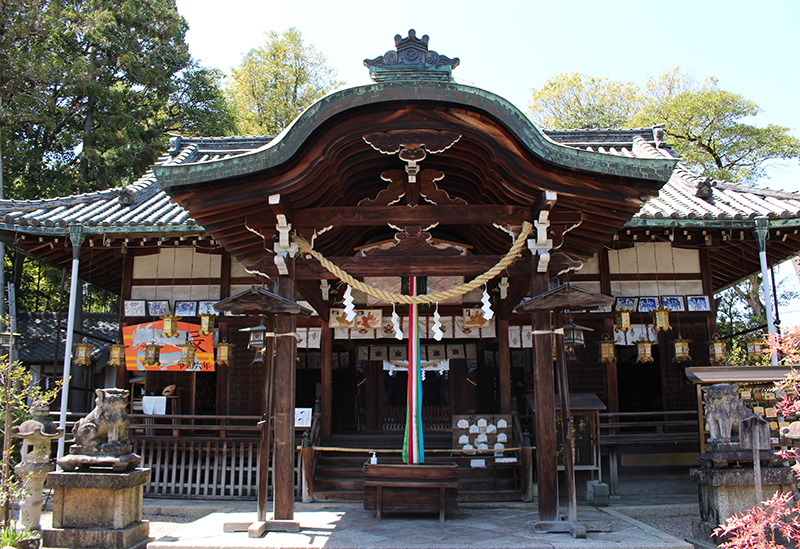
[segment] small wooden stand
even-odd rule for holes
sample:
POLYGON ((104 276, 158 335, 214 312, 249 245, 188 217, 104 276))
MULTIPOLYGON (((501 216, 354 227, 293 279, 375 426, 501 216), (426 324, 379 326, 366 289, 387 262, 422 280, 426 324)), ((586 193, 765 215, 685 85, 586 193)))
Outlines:
POLYGON ((440 522, 444 522, 446 508, 457 509, 458 485, 458 466, 454 464, 440 464, 434 465, 416 464, 412 465, 398 464, 368 464, 364 464, 364 508, 368 510, 376 509, 376 520, 381 521, 383 511, 394 512, 434 512, 438 511, 440 522))

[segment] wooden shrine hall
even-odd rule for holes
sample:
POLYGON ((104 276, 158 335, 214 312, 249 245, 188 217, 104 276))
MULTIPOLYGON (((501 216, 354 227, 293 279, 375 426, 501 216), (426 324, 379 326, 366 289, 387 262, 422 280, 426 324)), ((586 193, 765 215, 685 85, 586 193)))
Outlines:
MULTIPOLYGON (((515 500, 533 479, 518 479, 525 448, 533 451, 540 521, 557 521, 559 468, 601 473, 596 431, 600 411, 619 416, 694 410, 698 400, 683 368, 721 362, 707 347, 716 331, 713 294, 762 268, 793 256, 800 250, 800 201, 796 194, 708 180, 692 172, 665 143, 663 129, 542 131, 504 98, 453 79, 460 60, 436 53, 412 30, 384 55, 364 61, 373 82, 333 92, 310 106, 278 137, 172 138, 169 149, 139 181, 124 187, 70 197, 32 201, 0 201, 0 237, 23 253, 73 272, 71 298, 79 302, 78 278, 119 294, 121 355, 109 358, 118 387, 134 389, 133 410, 166 387, 177 385, 168 413, 136 431, 137 449, 157 472, 148 493, 170 497, 255 497, 258 477, 266 494, 266 454, 259 454, 258 440, 272 436, 274 518, 292 521, 295 499, 339 501, 364 497, 361 467, 372 449, 380 461, 398 458, 408 411, 409 332, 419 334, 421 423, 432 462, 440 453, 485 461, 487 491, 500 492, 496 477, 511 469, 515 500), (337 448, 357 473, 347 488, 333 495, 322 464, 337 448), (571 442, 558 434, 556 417, 571 411, 591 433, 571 442), (316 409, 308 440, 296 426, 296 409, 316 409), (559 457, 559 447, 575 446, 574 464, 559 457), (263 413, 272 417, 272 429, 255 427, 263 413), (654 312, 665 313, 667 325, 654 329, 654 312), (675 341, 688 345, 686 355, 673 355, 675 341), (638 342, 646 342, 646 356, 637 355, 638 342), (262 339, 254 351, 248 344, 259 333, 262 339)), ((696 413, 686 433, 659 432, 664 441, 698 444, 696 413)), ((466 466, 458 471, 460 498, 472 473, 466 466)), ((68 356, 63 369, 42 370, 42 376, 69 372, 68 356)), ((65 335, 70 346, 78 328, 70 323, 65 335)))

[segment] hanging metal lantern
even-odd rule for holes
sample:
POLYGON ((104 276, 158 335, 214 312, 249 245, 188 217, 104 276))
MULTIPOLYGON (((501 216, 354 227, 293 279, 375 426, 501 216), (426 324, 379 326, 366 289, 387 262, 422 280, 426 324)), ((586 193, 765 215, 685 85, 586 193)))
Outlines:
POLYGON ((162 336, 169 338, 174 336, 177 334, 178 328, 177 324, 181 317, 176 317, 172 315, 167 315, 160 317, 163 321, 163 327, 162 336))
POLYGON ((201 326, 199 332, 200 335, 209 335, 214 333, 215 322, 216 316, 210 313, 202 313, 200 317, 201 326))
POLYGON ((260 350, 265 348, 265 335, 267 331, 263 318, 259 326, 240 329, 243 332, 249 332, 249 337, 248 348, 252 348, 260 350))
POLYGON ((263 349, 257 349, 254 354, 253 360, 250 364, 256 364, 263 365, 264 363, 264 358, 265 350, 263 349))
POLYGON ((593 329, 576 325, 570 321, 563 326, 564 338, 564 345, 566 350, 569 351, 573 350, 578 347, 585 347, 585 342, 583 332, 588 331, 594 331, 593 329))
POLYGON ((187 340, 182 344, 176 345, 180 350, 180 357, 178 362, 179 366, 186 367, 186 368, 193 367, 195 362, 195 347, 192 343, 188 341, 188 333, 187 335, 187 340))
POLYGON ((86 339, 81 343, 77 343, 73 345, 74 350, 73 353, 73 364, 87 366, 91 364, 91 354, 93 350, 93 345, 86 343, 86 339))
POLYGON ((630 311, 624 311, 620 310, 615 312, 615 321, 614 330, 618 332, 626 332, 631 330, 631 324, 630 311))
POLYGON ((216 347, 217 351, 216 356, 216 364, 229 364, 232 354, 232 350, 235 345, 231 343, 228 343, 225 338, 222 342, 217 344, 216 347))
POLYGON ((759 360, 763 355, 763 349, 764 339, 760 337, 758 338, 753 338, 746 341, 747 353, 747 360, 759 360))
POLYGON ((662 331, 669 331, 671 328, 669 321, 669 315, 670 309, 662 307, 661 308, 655 309, 652 312, 654 323, 653 329, 657 332, 662 331))
POLYGON ((609 334, 603 334, 603 338, 601 342, 599 342, 600 352, 600 361, 606 363, 611 362, 616 360, 615 351, 615 342, 609 338, 609 334))
POLYGON ((715 333, 709 343, 709 350, 710 360, 717 363, 725 361, 726 357, 725 342, 719 339, 718 334, 715 333))
POLYGON ((679 334, 678 338, 675 340, 673 342, 675 354, 674 361, 679 362, 687 361, 691 359, 689 355, 689 344, 692 340, 683 339, 681 335, 679 334))
POLYGON ((155 343, 155 340, 151 340, 151 342, 145 345, 145 353, 144 368, 156 368, 160 367, 160 351, 162 346, 155 343))
POLYGON ((121 366, 125 365, 125 346, 118 341, 114 345, 109 346, 109 354, 108 365, 115 366, 121 366))
POLYGON ((638 341, 637 339, 637 363, 648 362, 653 362, 654 360, 652 353, 652 343, 649 339, 644 332, 638 341))

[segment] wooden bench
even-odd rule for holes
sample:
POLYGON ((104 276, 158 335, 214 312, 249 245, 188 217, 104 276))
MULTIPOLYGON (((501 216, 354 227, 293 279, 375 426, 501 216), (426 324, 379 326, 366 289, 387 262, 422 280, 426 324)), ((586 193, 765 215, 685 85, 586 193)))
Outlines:
POLYGON ((454 464, 418 465, 392 464, 368 464, 364 465, 364 508, 368 510, 376 510, 376 518, 380 522, 383 511, 392 512, 434 512, 438 511, 440 522, 445 521, 445 509, 457 509, 458 487, 458 466, 454 464))

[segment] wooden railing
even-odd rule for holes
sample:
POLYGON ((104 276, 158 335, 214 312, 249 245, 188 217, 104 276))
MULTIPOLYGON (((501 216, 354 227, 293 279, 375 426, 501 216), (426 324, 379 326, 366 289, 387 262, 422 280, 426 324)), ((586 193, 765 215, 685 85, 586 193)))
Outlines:
POLYGON ((601 446, 606 446, 629 444, 641 444, 686 443, 699 442, 698 415, 696 410, 683 410, 679 411, 600 413, 600 438, 601 446))
MULTIPOLYGON (((452 422, 449 406, 423 406, 422 411, 423 429, 427 430, 448 431, 452 429, 452 422)), ((406 406, 390 406, 384 408, 383 431, 401 431, 405 429, 406 423, 406 406)))
POLYGON ((318 454, 313 448, 319 445, 321 430, 321 414, 314 414, 310 431, 303 433, 303 441, 301 453, 301 473, 302 484, 301 488, 302 502, 307 503, 313 501, 313 480, 316 469, 318 454))
MULTIPOLYGON (((143 457, 140 467, 151 468, 150 481, 144 485, 144 494, 150 497, 165 497, 215 499, 253 499, 257 498, 259 473, 267 473, 271 491, 271 463, 264 469, 259 458, 260 429, 257 424, 260 418, 256 416, 152 416, 140 414, 129 414, 133 452, 143 457)), ((300 496, 300 449, 295 453, 295 496, 300 496)))

